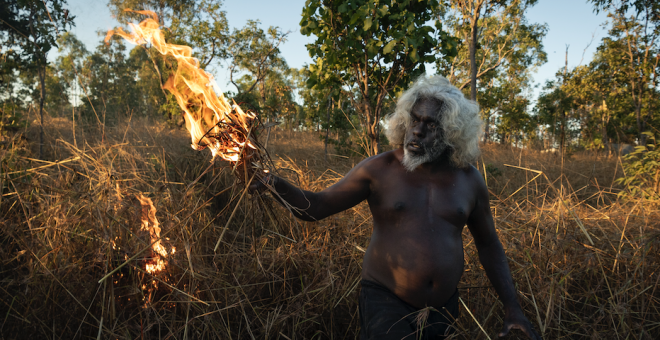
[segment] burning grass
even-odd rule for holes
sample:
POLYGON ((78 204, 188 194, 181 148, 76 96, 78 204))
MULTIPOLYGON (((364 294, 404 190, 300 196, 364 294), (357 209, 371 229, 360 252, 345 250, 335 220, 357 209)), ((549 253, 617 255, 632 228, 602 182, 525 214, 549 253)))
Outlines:
MULTIPOLYGON (((237 205, 244 186, 238 184, 228 163, 217 162, 207 173, 208 157, 189 148, 189 135, 142 120, 107 129, 104 142, 95 139, 94 127, 77 128, 74 141, 70 121, 50 118, 47 128, 47 162, 32 160, 30 130, 27 141, 17 137, 3 147, 0 213, 0 334, 2 338, 109 339, 348 339, 358 337, 357 298, 363 252, 369 244, 371 217, 365 204, 314 224, 293 220, 286 210, 271 204, 269 196, 247 196, 237 205), (149 204, 140 203, 140 195, 152 200, 166 257, 153 251, 153 236, 142 229, 149 204), (151 272, 146 267, 162 258, 164 269, 151 272)), ((622 172, 615 159, 601 159, 587 155, 575 155, 563 164, 553 156, 488 145, 477 167, 486 172, 497 227, 505 248, 526 314, 546 338, 594 339, 653 339, 660 338, 657 283, 660 278, 658 210, 644 201, 620 202, 610 183, 622 172)), ((280 174, 307 189, 320 190, 340 178, 358 160, 333 156, 325 163, 322 144, 314 134, 273 131, 268 145, 280 174)), ((502 309, 480 266, 468 231, 464 235, 466 271, 459 287, 463 303, 456 339, 487 339, 480 326, 494 339, 502 318, 502 309)))

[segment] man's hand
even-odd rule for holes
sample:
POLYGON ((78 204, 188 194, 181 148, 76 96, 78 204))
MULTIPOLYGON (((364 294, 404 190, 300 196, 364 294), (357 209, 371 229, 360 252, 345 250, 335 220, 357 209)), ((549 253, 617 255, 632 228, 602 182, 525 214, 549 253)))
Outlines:
POLYGON ((533 327, 529 321, 524 315, 521 309, 519 307, 505 313, 504 324, 502 330, 498 335, 498 337, 503 337, 507 335, 511 329, 516 329, 520 330, 526 334, 530 339, 535 340, 542 340, 541 336, 535 331, 533 327))
POLYGON ((267 190, 273 190, 275 181, 275 176, 270 173, 263 172, 258 169, 259 173, 256 174, 249 187, 249 191, 250 190, 257 193, 262 193, 267 190))

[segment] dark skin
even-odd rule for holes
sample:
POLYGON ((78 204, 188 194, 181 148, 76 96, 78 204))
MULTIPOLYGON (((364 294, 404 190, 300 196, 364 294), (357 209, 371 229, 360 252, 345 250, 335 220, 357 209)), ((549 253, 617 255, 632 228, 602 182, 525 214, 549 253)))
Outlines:
POLYGON ((445 151, 432 161, 421 165, 409 173, 401 164, 405 149, 412 154, 422 154, 439 138, 443 138, 437 115, 442 104, 433 100, 421 99, 412 108, 412 123, 405 134, 404 147, 368 158, 357 165, 337 183, 318 193, 301 190, 280 178, 272 176, 272 186, 278 194, 273 196, 295 207, 292 211, 298 218, 309 221, 316 221, 350 208, 367 199, 374 220, 373 233, 364 258, 362 278, 376 282, 386 287, 407 303, 418 308, 430 306, 440 310, 456 290, 464 268, 462 229, 466 224, 472 234, 483 266, 505 309, 504 325, 499 337, 507 335, 511 329, 519 329, 532 339, 540 339, 523 313, 518 301, 505 254, 496 232, 490 209, 488 190, 481 175, 474 167, 456 168, 450 160, 450 150, 445 151))

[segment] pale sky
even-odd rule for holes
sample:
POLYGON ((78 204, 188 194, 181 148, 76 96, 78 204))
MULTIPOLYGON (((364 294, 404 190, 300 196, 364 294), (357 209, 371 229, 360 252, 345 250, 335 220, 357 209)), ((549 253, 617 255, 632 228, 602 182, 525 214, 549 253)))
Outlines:
MULTIPOLYGON (((602 13, 595 15, 592 4, 582 0, 539 0, 536 6, 527 11, 528 22, 548 23, 549 29, 543 43, 548 56, 548 62, 537 70, 534 76, 535 82, 541 86, 548 79, 552 79, 557 71, 564 66, 566 45, 569 44, 568 61, 569 69, 580 64, 581 59, 583 65, 589 62, 601 40, 607 33, 607 29, 601 26, 608 18, 602 13)), ((222 7, 226 12, 230 27, 235 28, 243 27, 249 19, 260 20, 264 29, 270 26, 277 26, 284 31, 290 31, 288 40, 281 48, 282 53, 290 67, 300 68, 312 62, 304 45, 313 41, 313 37, 307 37, 300 34, 299 24, 305 0, 274 1, 270 0, 226 0, 222 7)), ((92 50, 96 47, 103 37, 97 35, 97 31, 107 31, 118 24, 111 16, 105 0, 68 0, 68 8, 76 17, 75 21, 77 26, 71 31, 92 50)), ((228 75, 222 64, 216 71, 215 75, 221 89, 235 91, 234 87, 227 84, 228 75)))

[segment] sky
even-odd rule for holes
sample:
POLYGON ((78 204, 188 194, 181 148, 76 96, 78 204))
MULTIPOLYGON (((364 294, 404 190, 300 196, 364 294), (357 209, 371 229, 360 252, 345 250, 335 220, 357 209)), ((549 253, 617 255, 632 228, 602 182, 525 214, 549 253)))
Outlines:
MULTIPOLYGON (((568 45, 568 63, 569 69, 579 65, 587 64, 592 58, 602 38, 606 36, 608 30, 603 25, 608 19, 604 13, 594 13, 592 4, 584 0, 539 0, 537 5, 529 9, 526 16, 530 23, 547 23, 548 32, 543 42, 544 48, 548 55, 548 62, 537 69, 533 76, 538 88, 533 91, 536 97, 541 86, 548 80, 554 78, 556 72, 564 67, 566 47, 568 45)), ((285 32, 290 32, 287 40, 281 47, 282 54, 290 67, 300 68, 304 65, 312 62, 304 45, 313 42, 313 37, 300 35, 299 24, 305 0, 274 1, 270 0, 225 0, 223 7, 227 14, 228 21, 231 28, 241 28, 250 20, 259 20, 264 29, 275 25, 285 32)), ((79 39, 85 43, 90 51, 95 49, 104 36, 106 31, 118 25, 111 15, 107 5, 107 0, 68 0, 68 8, 76 17, 76 26, 71 30, 79 39), (96 33, 103 31, 101 37, 96 33)), ((228 74, 224 65, 219 65, 214 72, 219 86, 224 90, 234 90, 228 83, 228 74)))

